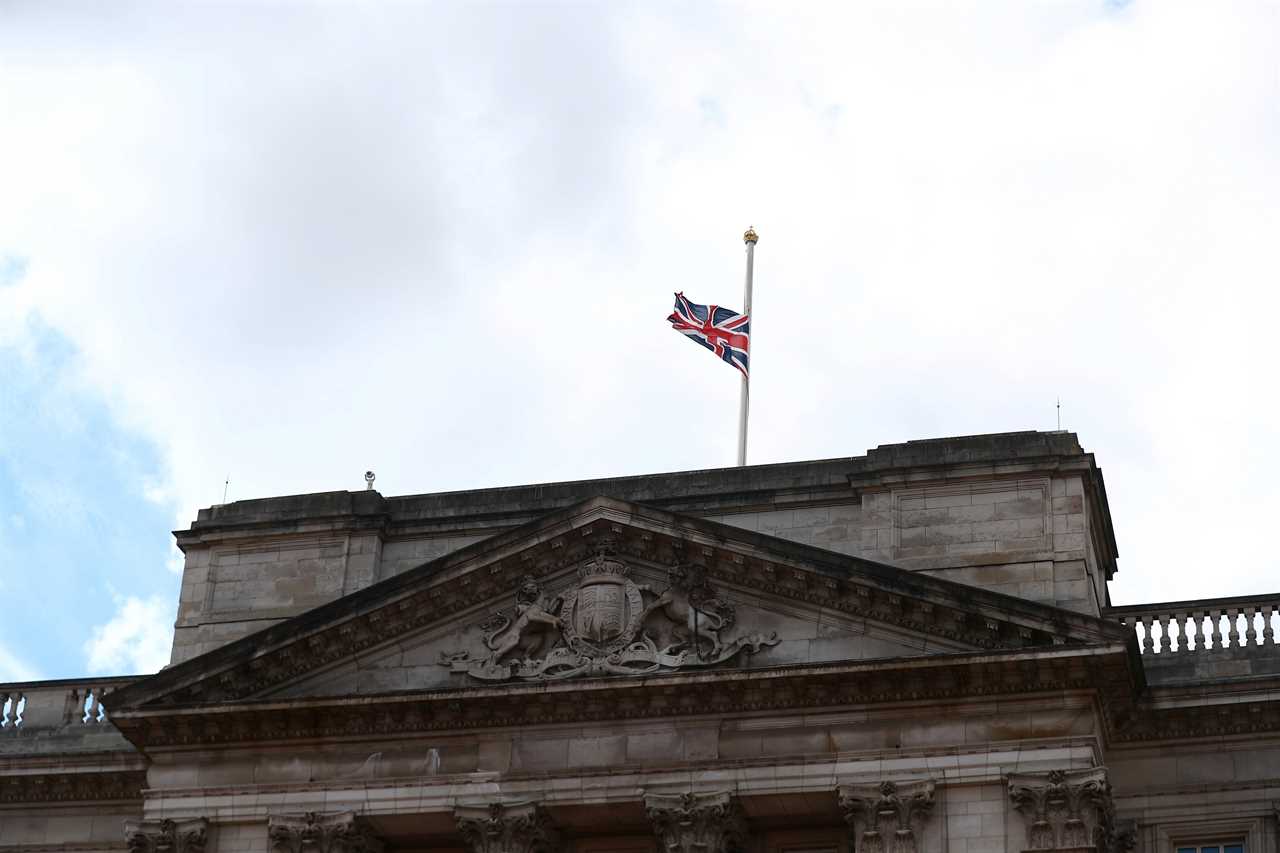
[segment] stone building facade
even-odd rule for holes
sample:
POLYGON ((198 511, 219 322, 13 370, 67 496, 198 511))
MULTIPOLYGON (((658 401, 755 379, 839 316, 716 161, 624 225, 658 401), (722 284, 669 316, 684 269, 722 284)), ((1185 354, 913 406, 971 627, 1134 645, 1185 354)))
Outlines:
POLYGON ((171 665, 153 676, 0 685, 0 851, 588 853, 1129 853, 1276 853, 1280 801, 1280 594, 1113 608, 1106 592, 1118 558, 1102 472, 1072 434, 1028 432, 886 445, 857 458, 405 497, 343 492, 238 502, 208 509, 176 537, 186 557, 171 665))

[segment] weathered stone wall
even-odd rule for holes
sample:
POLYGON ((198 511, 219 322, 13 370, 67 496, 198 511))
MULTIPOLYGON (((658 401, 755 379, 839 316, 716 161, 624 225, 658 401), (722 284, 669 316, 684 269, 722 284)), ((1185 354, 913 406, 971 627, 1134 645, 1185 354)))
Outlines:
POLYGON ((393 498, 373 492, 341 492, 242 502, 203 510, 190 529, 176 534, 186 559, 172 661, 182 661, 500 532, 597 495, 642 502, 838 552, 859 556, 1094 615, 1106 604, 1106 580, 1115 570, 1115 547, 1101 472, 1069 433, 1014 433, 884 446, 857 458, 393 498))
POLYGON ((707 512, 706 517, 736 526, 838 552, 874 559, 990 590, 1097 615, 1105 604, 1105 578, 1086 568, 1086 553, 1097 544, 1088 542, 1085 487, 1081 476, 1068 475, 1055 477, 978 479, 959 483, 948 482, 861 492, 857 499, 838 504, 716 515, 707 512))
POLYGON ((82 853, 116 853, 124 849, 124 823, 127 819, 140 817, 143 805, 139 802, 128 804, 64 804, 52 807, 47 803, 0 806, 0 853, 21 850, 41 851, 72 850, 82 853))
POLYGON ((1277 853, 1280 849, 1280 799, 1280 742, 1272 736, 1210 743, 1114 750, 1106 757, 1119 814, 1137 821, 1136 853, 1167 853, 1176 847, 1210 843, 1244 842, 1246 853, 1277 853))

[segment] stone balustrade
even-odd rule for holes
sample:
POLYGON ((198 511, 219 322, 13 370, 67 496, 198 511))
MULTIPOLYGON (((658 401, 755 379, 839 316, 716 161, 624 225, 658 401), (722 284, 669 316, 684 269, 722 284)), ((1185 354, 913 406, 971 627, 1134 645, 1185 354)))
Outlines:
POLYGON ((104 701, 111 691, 137 680, 137 676, 0 684, 0 738, 22 731, 42 729, 60 729, 99 725, 108 719, 104 701))
POLYGON ((1165 654, 1173 652, 1202 652, 1213 649, 1274 647, 1280 637, 1280 593, 1258 595, 1156 603, 1108 608, 1103 616, 1133 627, 1138 637, 1142 654, 1165 654))

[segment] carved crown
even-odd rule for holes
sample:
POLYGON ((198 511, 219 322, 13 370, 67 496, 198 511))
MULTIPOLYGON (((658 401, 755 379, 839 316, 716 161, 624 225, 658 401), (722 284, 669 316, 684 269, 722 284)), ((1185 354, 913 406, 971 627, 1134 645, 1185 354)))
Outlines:
POLYGON ((629 574, 630 568, 615 557, 615 543, 608 539, 604 539, 598 545, 596 554, 581 565, 578 570, 578 575, 581 580, 585 581, 591 578, 604 576, 625 577, 629 574))

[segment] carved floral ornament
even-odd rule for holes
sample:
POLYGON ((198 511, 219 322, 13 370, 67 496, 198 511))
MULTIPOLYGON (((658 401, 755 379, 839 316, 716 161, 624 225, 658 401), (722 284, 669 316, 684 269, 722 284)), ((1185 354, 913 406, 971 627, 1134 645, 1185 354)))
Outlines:
POLYGON ((718 665, 744 652, 751 654, 778 643, 777 633, 741 635, 732 639, 722 636, 735 626, 736 612, 732 604, 718 597, 707 582, 703 568, 681 564, 669 569, 667 588, 660 593, 629 578, 631 568, 616 558, 608 542, 578 568, 576 584, 551 594, 533 576, 526 576, 518 588, 514 607, 496 612, 480 625, 484 651, 477 656, 467 649, 441 654, 440 664, 477 679, 488 681, 561 679, 582 675, 636 675, 718 665))
POLYGON ((732 795, 726 792, 705 794, 646 795, 644 799, 647 815, 657 836, 662 853, 740 853, 745 849, 747 837, 745 821, 740 806, 732 795))
POLYGON ((381 853, 383 845, 353 811, 329 813, 310 812, 299 814, 270 816, 268 822, 268 837, 272 853, 381 853))
POLYGON ((207 820, 200 818, 178 820, 147 820, 141 821, 129 820, 125 822, 125 844, 130 853, 204 853, 207 837, 207 820))
POLYGON ((1016 808, 1023 814, 1027 824, 1028 850, 1055 850, 1087 848, 1109 853, 1124 853, 1132 848, 1135 840, 1132 822, 1117 821, 1105 767, 1079 771, 1054 770, 1044 774, 1022 774, 1009 777, 1009 795, 1016 808))
POLYGON ((855 849, 860 853, 917 853, 917 844, 913 824, 923 823, 933 807, 936 784, 932 779, 903 783, 886 781, 874 786, 841 785, 837 789, 838 803, 851 832, 855 835, 855 849), (856 835, 861 827, 861 836, 856 835))
POLYGON ((557 853, 560 847, 560 833, 544 809, 531 801, 507 804, 459 805, 455 810, 456 823, 470 853, 557 853))

